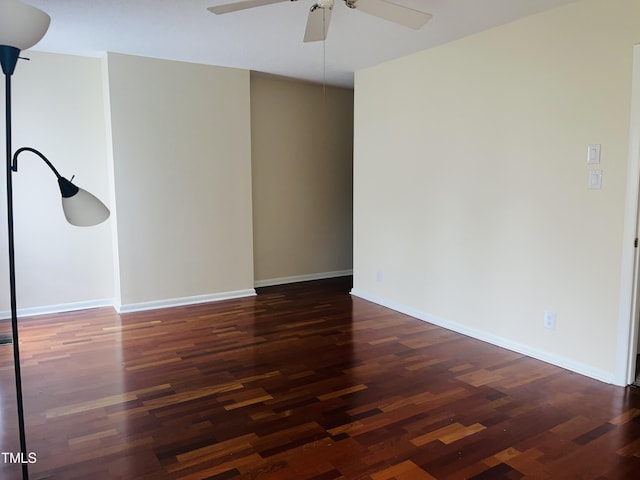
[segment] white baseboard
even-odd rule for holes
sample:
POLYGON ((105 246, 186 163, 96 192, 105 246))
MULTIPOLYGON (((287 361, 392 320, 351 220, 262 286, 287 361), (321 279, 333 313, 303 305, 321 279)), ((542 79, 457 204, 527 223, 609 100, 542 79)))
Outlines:
POLYGON ((594 368, 585 364, 535 348, 480 330, 426 313, 401 304, 368 294, 356 289, 351 289, 352 295, 424 321, 473 338, 549 363, 573 372, 610 384, 616 384, 614 373, 594 368))
MULTIPOLYGON (((101 299, 97 300, 71 303, 56 305, 38 307, 24 308, 18 308, 17 313, 18 317, 26 317, 74 311, 89 309, 103 307, 112 307, 114 303, 113 299, 101 299)), ((0 319, 11 319, 11 311, 0 311, 0 319)))
POLYGON ((255 289, 241 290, 194 296, 185 297, 145 302, 115 306, 117 313, 126 313, 167 308, 195 304, 214 302, 225 300, 252 296, 256 295, 255 289))
POLYGON ((258 280, 254 282, 255 288, 271 286, 308 281, 326 279, 353 275, 353 270, 342 270, 340 271, 336 271, 326 272, 304 275, 284 277, 262 280, 258 280))

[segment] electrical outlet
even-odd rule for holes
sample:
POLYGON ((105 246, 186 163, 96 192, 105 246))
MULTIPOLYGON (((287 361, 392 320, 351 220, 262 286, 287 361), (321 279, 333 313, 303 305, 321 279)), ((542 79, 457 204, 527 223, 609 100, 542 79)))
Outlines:
POLYGON ((552 311, 545 311, 544 314, 544 327, 551 330, 555 330, 556 328, 556 313, 552 311))

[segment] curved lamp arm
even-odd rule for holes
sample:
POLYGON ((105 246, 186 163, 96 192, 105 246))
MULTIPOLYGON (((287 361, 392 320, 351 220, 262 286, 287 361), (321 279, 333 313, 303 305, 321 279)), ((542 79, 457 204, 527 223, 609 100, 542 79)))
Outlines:
POLYGON ((109 217, 110 213, 107 207, 95 196, 83 189, 76 186, 69 180, 62 176, 44 154, 33 148, 29 147, 22 147, 14 153, 11 166, 11 171, 18 172, 18 156, 23 152, 30 152, 36 155, 45 162, 57 177, 62 199, 62 206, 67 221, 73 225, 80 226, 92 226, 103 222, 109 217))

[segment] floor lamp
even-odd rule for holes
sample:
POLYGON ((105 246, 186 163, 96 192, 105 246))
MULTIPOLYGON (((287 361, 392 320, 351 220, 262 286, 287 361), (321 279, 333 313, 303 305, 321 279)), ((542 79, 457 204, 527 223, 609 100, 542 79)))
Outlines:
POLYGON ((6 150, 7 220, 12 338, 10 340, 13 346, 17 409, 20 444, 20 460, 23 480, 28 480, 28 455, 26 443, 20 362, 15 275, 12 176, 18 167, 17 161, 20 154, 30 152, 44 161, 57 177, 62 197, 62 204, 65 216, 69 223, 80 226, 88 226, 100 223, 108 218, 109 211, 100 200, 61 176, 49 160, 41 152, 29 147, 20 148, 12 155, 11 88, 11 79, 21 51, 34 46, 45 34, 49 26, 50 18, 45 12, 16 0, 0 0, 0 61, 5 78, 6 150))

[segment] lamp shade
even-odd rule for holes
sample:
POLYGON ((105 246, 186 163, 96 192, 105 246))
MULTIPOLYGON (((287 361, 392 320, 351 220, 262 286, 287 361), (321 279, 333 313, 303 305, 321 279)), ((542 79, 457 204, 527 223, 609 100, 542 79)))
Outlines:
POLYGON ((50 17, 44 12, 32 6, 23 3, 17 0, 2 0, 0 3, 0 45, 14 47, 20 50, 25 50, 33 46, 40 41, 47 31, 50 23, 50 17))
POLYGON ((70 224, 77 226, 92 226, 103 222, 109 217, 110 213, 106 206, 96 197, 82 188, 77 187, 78 191, 74 195, 66 197, 62 196, 62 205, 65 217, 70 224))

